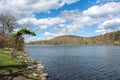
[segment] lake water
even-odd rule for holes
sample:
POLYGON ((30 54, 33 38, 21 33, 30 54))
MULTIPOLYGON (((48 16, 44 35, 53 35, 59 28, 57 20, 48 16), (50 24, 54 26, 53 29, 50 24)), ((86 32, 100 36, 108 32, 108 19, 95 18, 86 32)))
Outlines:
POLYGON ((51 45, 47 46, 39 45, 28 45, 30 46, 26 46, 26 50, 29 54, 30 57, 36 60, 41 62, 45 67, 46 70, 50 77, 50 80, 120 80, 120 46, 57 46, 51 45))

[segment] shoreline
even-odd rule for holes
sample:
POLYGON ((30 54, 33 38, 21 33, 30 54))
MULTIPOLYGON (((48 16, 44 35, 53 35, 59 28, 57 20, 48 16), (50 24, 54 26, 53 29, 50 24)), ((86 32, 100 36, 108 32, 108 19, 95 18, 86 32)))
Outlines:
POLYGON ((23 51, 23 56, 21 57, 25 58, 25 62, 24 60, 25 64, 26 66, 27 64, 27 69, 30 70, 32 70, 32 74, 31 72, 30 76, 38 78, 36 79, 39 80, 49 80, 49 77, 46 71, 45 72, 45 67, 39 62, 38 62, 35 60, 29 57, 28 53, 25 51, 23 51))
POLYGON ((3 48, 5 49, 0 49, 0 60, 4 62, 1 62, 0 71, 0 80, 49 80, 49 77, 46 71, 45 70, 44 66, 39 62, 38 62, 35 60, 34 60, 27 55, 29 54, 25 51, 17 51, 16 54, 18 54, 16 58, 11 59, 10 55, 11 51, 10 49, 7 49, 3 48))
POLYGON ((46 71, 45 70, 44 66, 39 62, 38 62, 35 60, 34 60, 28 56, 26 57, 26 61, 25 61, 27 65, 27 67, 30 71, 32 68, 33 72, 32 74, 33 76, 38 78, 38 80, 49 80, 49 77, 46 71))

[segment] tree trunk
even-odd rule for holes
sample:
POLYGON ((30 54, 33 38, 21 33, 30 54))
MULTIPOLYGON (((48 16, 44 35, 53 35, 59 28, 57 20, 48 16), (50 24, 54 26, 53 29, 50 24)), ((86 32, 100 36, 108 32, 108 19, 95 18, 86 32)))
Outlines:
POLYGON ((15 41, 11 55, 11 58, 16 56, 15 53, 16 47, 17 49, 20 39, 21 41, 22 36, 20 36, 16 38, 15 41))
POLYGON ((16 37, 15 39, 12 52, 11 54, 11 58, 12 58, 16 55, 14 55, 16 48, 18 42, 16 37))

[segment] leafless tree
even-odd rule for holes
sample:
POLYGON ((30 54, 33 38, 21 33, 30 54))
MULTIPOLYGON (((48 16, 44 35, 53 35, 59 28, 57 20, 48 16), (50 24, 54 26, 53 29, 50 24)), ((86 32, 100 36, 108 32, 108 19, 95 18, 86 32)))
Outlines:
POLYGON ((13 16, 8 12, 7 13, 1 14, 0 15, 0 31, 3 33, 12 33, 14 28, 18 27, 17 26, 17 22, 15 17, 13 16))

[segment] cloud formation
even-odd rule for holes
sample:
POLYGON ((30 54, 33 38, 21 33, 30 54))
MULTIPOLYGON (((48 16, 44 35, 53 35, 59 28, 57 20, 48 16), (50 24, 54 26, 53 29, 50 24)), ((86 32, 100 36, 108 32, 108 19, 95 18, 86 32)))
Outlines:
POLYGON ((109 2, 116 2, 120 0, 96 0, 96 3, 99 4, 103 4, 109 2))
POLYGON ((25 18, 20 20, 19 22, 22 24, 27 24, 25 25, 31 24, 33 26, 39 26, 40 29, 45 29, 49 28, 52 30, 45 32, 43 36, 46 36, 48 39, 51 38, 51 36, 49 36, 48 35, 49 32, 49 35, 52 35, 52 37, 52 38, 59 35, 70 34, 71 32, 71 34, 77 31, 79 31, 85 27, 85 26, 89 26, 92 27, 92 25, 96 24, 98 25, 98 29, 94 32, 103 33, 109 32, 113 31, 118 30, 120 29, 120 2, 116 3, 118 2, 109 2, 111 3, 107 3, 103 5, 96 5, 91 7, 86 10, 85 10, 82 12, 81 12, 78 10, 66 10, 62 12, 61 13, 59 16, 51 18, 47 18, 37 19, 35 17, 29 18, 25 18), (53 32, 56 30, 58 32, 53 32))
POLYGON ((84 11, 83 12, 84 15, 87 16, 91 17, 92 19, 90 23, 92 23, 92 20, 94 23, 98 23, 98 30, 95 31, 97 32, 104 33, 112 31, 119 30, 119 28, 118 28, 120 25, 119 26, 120 12, 120 2, 109 2, 111 3, 107 3, 101 6, 97 5, 98 6, 94 6, 84 11), (116 25, 118 26, 115 26, 116 25))
POLYGON ((77 31, 84 30, 84 29, 86 26, 93 27, 93 25, 97 25, 97 30, 94 32, 100 33, 104 33, 113 31, 120 30, 120 2, 114 2, 119 0, 97 0, 96 2, 97 4, 85 10, 81 12, 82 11, 76 10, 65 10, 63 11, 56 17, 43 18, 39 19, 36 18, 34 13, 41 12, 47 12, 51 10, 52 9, 57 9, 65 5, 65 4, 69 4, 68 5, 76 2, 80 0, 1 0, 0 3, 0 13, 8 11, 12 12, 12 13, 17 19, 19 24, 32 30, 39 32, 42 30, 44 30, 44 32, 36 37, 31 38, 27 37, 28 41, 31 40, 48 39, 52 38, 59 35, 70 34, 71 34, 77 31), (103 4, 99 4, 97 3, 104 2, 106 2, 103 4))
POLYGON ((120 30, 120 17, 118 18, 117 18, 110 20, 104 21, 103 23, 99 24, 98 28, 99 29, 95 31, 97 32, 100 32, 105 33, 114 31, 119 30, 120 30))
POLYGON ((19 15, 21 18, 22 16, 20 16, 21 14, 23 15, 24 14, 26 16, 35 12, 46 12, 52 9, 57 9, 65 5, 66 4, 71 4, 76 2, 80 0, 1 0, 0 2, 0 6, 1 12, 8 11, 12 11, 14 13, 20 14, 19 15))

